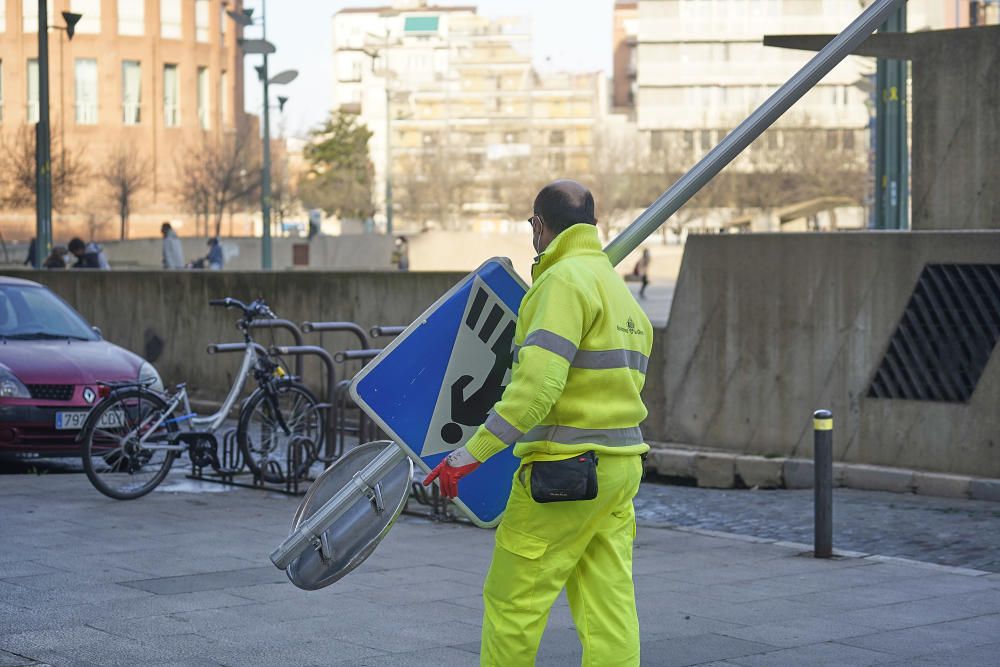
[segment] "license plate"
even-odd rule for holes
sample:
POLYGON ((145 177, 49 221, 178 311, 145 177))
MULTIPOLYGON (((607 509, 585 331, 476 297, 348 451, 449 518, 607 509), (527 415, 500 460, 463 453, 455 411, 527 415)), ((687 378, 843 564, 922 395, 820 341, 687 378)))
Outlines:
MULTIPOLYGON (((77 430, 81 429, 89 413, 86 411, 76 411, 74 412, 57 412, 55 416, 55 428, 58 430, 77 430)), ((97 428, 121 427, 125 425, 125 417, 123 412, 119 411, 110 411, 104 413, 98 421, 97 428)))

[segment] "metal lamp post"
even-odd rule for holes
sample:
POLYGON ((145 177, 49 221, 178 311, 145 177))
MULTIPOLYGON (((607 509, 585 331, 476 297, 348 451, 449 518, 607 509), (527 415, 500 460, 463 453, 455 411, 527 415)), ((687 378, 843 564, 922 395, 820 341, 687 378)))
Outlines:
MULTIPOLYGON (((269 271, 272 267, 271 216, 271 194, 270 115, 269 86, 273 84, 278 85, 290 83, 297 77, 298 72, 294 70, 286 70, 271 78, 268 74, 268 56, 276 52, 276 47, 266 40, 266 1, 261 0, 261 16, 259 20, 262 30, 262 39, 241 39, 237 41, 246 55, 258 54, 263 56, 263 64, 258 70, 258 74, 263 84, 263 116, 262 120, 263 140, 261 185, 262 237, 262 268, 269 271)), ((256 23, 252 16, 252 9, 245 9, 240 13, 228 9, 227 13, 240 27, 247 27, 256 23)))
MULTIPOLYGON (((39 78, 39 119, 36 125, 35 143, 36 173, 36 235, 34 265, 41 268, 50 251, 52 240, 52 187, 51 164, 51 138, 49 96, 48 55, 48 21, 46 0, 39 0, 38 11, 38 56, 39 78)), ((56 29, 65 31, 71 41, 75 33, 75 28, 82 15, 70 12, 61 12, 67 26, 51 26, 56 29)), ((60 58, 62 62, 62 44, 60 40, 60 58)), ((63 74, 62 68, 59 73, 61 82, 63 74)))
POLYGON ((385 61, 383 70, 385 81, 385 111, 386 115, 385 124, 385 200, 386 234, 391 236, 393 229, 393 206, 392 183, 391 154, 391 115, 390 111, 391 99, 391 92, 389 86, 389 81, 393 74, 389 67, 390 34, 388 28, 382 36, 367 32, 368 37, 381 40, 383 44, 379 47, 367 48, 361 51, 372 60, 372 69, 374 74, 375 62, 380 54, 384 54, 385 61))

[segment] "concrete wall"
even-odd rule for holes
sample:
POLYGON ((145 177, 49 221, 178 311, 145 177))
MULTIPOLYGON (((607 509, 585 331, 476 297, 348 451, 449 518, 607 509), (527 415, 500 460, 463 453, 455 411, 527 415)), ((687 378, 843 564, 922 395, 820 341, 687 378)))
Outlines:
MULTIPOLYGON (((280 317, 299 323, 305 320, 351 320, 367 328, 376 324, 408 324, 459 280, 462 274, 436 273, 257 272, 75 271, 27 272, 5 271, 4 275, 15 275, 44 283, 71 304, 92 323, 100 327, 106 339, 143 355, 149 338, 154 335, 164 341, 163 352, 154 362, 166 383, 187 382, 194 395, 221 401, 239 365, 238 355, 206 355, 206 345, 216 342, 242 342, 236 327, 237 312, 207 306, 210 299, 230 296, 247 301, 262 295, 280 317)), ((341 334, 307 335, 307 342, 322 344, 331 352, 358 347, 354 339, 341 334)), ((318 363, 310 362, 306 378, 312 387, 319 387, 318 363)), ((290 336, 284 332, 274 332, 276 344, 291 344, 290 336)), ((270 345, 272 334, 263 330, 257 334, 258 341, 270 345)))
MULTIPOLYGON (((347 270, 385 270, 391 267, 392 239, 382 235, 363 235, 321 236, 309 239, 272 238, 272 264, 275 269, 305 268, 347 270), (293 267, 293 248, 297 245, 309 245, 309 265, 302 267, 293 267)), ((101 242, 113 268, 160 268, 162 264, 162 238, 101 242)), ((253 238, 224 238, 220 240, 225 254, 227 270, 255 270, 261 267, 261 240, 253 238)), ((205 238, 181 237, 185 261, 190 262, 207 255, 208 249, 205 238)), ((27 251, 17 252, 16 257, 23 258, 27 251)))
MULTIPOLYGON (((525 221, 525 232, 521 234, 482 234, 471 232, 430 231, 407 236, 410 248, 411 271, 472 271, 489 258, 498 256, 509 257, 520 275, 530 282, 530 269, 536 254, 532 248, 530 231, 525 221)), ((683 249, 683 245, 664 245, 657 243, 651 243, 644 246, 650 249, 652 257, 650 272, 652 280, 673 282, 678 275, 683 249)), ((619 273, 630 273, 641 253, 641 248, 625 259, 619 266, 619 273)))
POLYGON ((1000 263, 1000 232, 919 232, 907 233, 859 233, 690 236, 666 329, 658 332, 645 394, 651 414, 645 429, 650 439, 752 454, 809 457, 812 453, 811 413, 816 408, 831 408, 835 417, 835 460, 1000 477, 1000 353, 995 350, 970 402, 966 405, 863 398, 925 263, 1000 263))
POLYGON ((1000 189, 997 185, 1000 136, 1000 25, 916 35, 913 53, 913 156, 912 229, 1000 229, 1000 189))

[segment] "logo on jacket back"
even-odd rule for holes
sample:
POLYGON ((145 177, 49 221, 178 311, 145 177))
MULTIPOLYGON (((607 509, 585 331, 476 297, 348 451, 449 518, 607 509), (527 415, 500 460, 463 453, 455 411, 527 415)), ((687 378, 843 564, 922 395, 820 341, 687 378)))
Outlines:
POLYGON ((641 335, 644 333, 643 330, 637 328, 634 321, 632 317, 629 317, 626 323, 626 327, 617 326, 617 328, 620 332, 632 335, 641 335))

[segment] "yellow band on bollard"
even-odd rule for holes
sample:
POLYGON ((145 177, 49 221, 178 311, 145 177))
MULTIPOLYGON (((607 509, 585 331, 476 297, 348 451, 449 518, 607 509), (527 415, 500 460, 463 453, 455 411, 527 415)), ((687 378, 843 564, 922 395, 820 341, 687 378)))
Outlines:
POLYGON ((814 419, 814 430, 821 431, 825 431, 832 430, 833 426, 833 419, 814 419))

